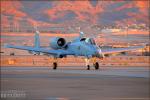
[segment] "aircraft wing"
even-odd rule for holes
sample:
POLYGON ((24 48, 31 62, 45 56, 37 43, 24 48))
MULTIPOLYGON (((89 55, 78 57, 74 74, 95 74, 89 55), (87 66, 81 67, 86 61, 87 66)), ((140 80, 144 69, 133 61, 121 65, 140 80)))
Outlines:
POLYGON ((132 46, 134 47, 121 48, 102 48, 101 50, 103 54, 109 54, 118 53, 130 51, 136 50, 144 48, 144 46, 132 46))
POLYGON ((61 49, 55 50, 53 50, 45 48, 38 48, 27 46, 17 46, 9 45, 5 45, 6 48, 13 48, 23 50, 32 51, 45 53, 53 55, 72 55, 72 53, 66 50, 61 49))

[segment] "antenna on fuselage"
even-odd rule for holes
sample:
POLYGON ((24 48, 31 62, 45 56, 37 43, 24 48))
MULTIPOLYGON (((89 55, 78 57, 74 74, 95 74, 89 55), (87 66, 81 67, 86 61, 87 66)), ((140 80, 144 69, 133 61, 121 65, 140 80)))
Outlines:
POLYGON ((39 35, 40 33, 37 28, 37 26, 34 26, 35 31, 34 42, 34 47, 36 48, 40 48, 40 39, 39 35))

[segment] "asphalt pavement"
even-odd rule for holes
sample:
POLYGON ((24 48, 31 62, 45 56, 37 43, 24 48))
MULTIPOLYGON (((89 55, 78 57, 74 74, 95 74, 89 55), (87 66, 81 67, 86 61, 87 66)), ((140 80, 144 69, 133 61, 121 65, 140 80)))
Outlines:
POLYGON ((52 70, 51 68, 47 67, 1 67, 1 99, 8 100, 149 100, 150 98, 149 84, 150 82, 150 74, 149 76, 150 69, 147 67, 119 67, 121 68, 115 67, 105 67, 101 68, 98 70, 94 70, 94 68, 90 70, 85 70, 85 67, 61 67, 56 70, 52 70))

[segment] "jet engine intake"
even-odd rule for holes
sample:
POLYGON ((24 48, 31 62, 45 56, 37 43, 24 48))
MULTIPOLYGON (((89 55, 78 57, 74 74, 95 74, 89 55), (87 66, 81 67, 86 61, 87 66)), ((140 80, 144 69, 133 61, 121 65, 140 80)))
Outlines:
POLYGON ((66 40, 64 38, 54 37, 56 38, 52 38, 50 41, 50 47, 54 49, 60 49, 64 47, 65 47, 66 43, 66 40))

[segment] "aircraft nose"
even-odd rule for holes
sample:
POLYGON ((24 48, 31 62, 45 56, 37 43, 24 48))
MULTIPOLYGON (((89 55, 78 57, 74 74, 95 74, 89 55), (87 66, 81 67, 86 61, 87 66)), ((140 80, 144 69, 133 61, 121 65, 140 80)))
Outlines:
POLYGON ((103 58, 104 56, 101 50, 102 49, 98 49, 98 56, 99 58, 103 58))

